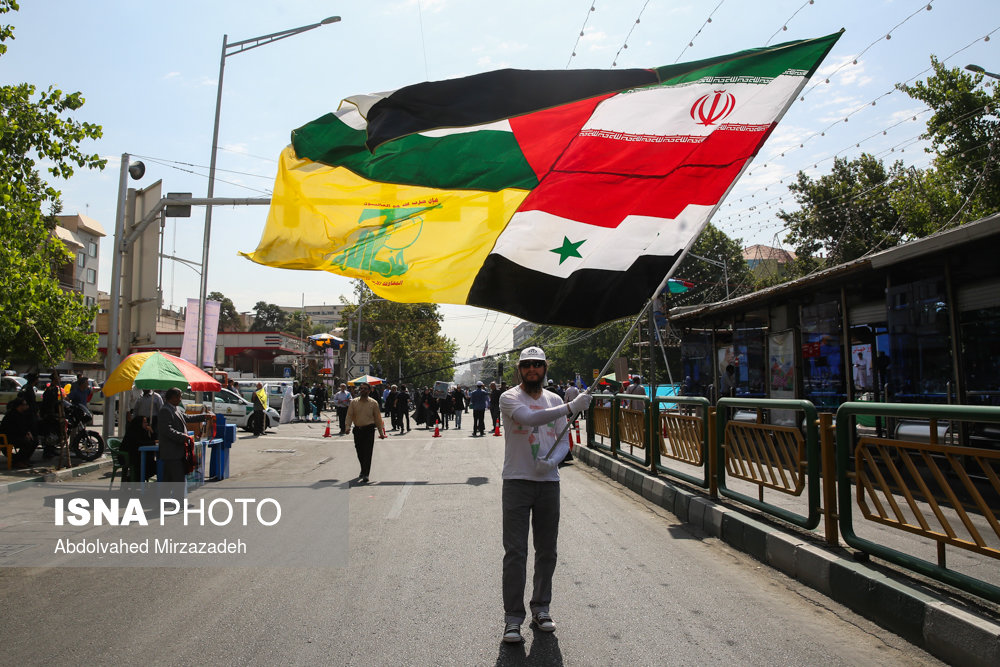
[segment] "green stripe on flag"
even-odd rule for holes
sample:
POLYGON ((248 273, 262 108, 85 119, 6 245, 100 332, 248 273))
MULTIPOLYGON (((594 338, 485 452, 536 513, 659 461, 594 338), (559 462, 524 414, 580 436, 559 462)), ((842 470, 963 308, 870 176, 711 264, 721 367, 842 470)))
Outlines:
POLYGON ((656 68, 657 74, 664 85, 675 85, 694 82, 709 76, 726 76, 759 77, 771 80, 789 70, 801 70, 804 76, 810 75, 841 36, 839 32, 820 38, 790 42, 769 47, 751 49, 719 57, 656 68))
POLYGON ((416 134, 407 136, 381 146, 372 155, 365 146, 366 132, 347 125, 334 114, 328 114, 292 132, 292 144, 297 157, 332 166, 342 166, 372 181, 447 189, 498 191, 509 188, 530 190, 539 183, 511 132, 492 130, 476 130, 437 137, 416 134))

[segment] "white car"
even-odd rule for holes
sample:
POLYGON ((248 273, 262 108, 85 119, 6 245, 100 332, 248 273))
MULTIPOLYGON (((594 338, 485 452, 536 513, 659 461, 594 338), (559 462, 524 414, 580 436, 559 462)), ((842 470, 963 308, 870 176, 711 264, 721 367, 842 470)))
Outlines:
MULTIPOLYGON (((253 411, 252 403, 225 388, 214 394, 214 406, 211 412, 224 415, 228 423, 234 423, 240 428, 247 429, 248 420, 253 411)), ((277 411, 270 407, 265 412, 266 428, 276 429, 279 424, 279 416, 277 411)), ((182 404, 186 405, 195 404, 194 393, 186 390, 182 394, 182 404)))
MULTIPOLYGON (((26 383, 25 377, 5 375, 0 378, 0 414, 6 413, 7 404, 17 396, 26 383)), ((36 400, 41 401, 42 392, 36 388, 35 392, 36 396, 36 400)))

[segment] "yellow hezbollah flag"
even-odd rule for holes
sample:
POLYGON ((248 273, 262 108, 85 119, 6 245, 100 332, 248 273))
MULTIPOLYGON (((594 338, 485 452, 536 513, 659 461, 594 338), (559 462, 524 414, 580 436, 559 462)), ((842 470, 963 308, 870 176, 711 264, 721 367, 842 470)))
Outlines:
POLYGON ((376 294, 393 301, 417 303, 426 302, 465 303, 470 287, 501 231, 528 193, 526 189, 510 188, 497 191, 453 190, 371 181, 343 167, 333 167, 297 157, 291 146, 282 152, 268 219, 259 246, 253 253, 240 253, 259 264, 290 269, 325 270, 364 280, 376 294))
POLYGON ((259 400, 262 406, 263 410, 267 410, 269 406, 268 403, 268 397, 267 393, 266 388, 262 387, 256 390, 255 393, 259 400))

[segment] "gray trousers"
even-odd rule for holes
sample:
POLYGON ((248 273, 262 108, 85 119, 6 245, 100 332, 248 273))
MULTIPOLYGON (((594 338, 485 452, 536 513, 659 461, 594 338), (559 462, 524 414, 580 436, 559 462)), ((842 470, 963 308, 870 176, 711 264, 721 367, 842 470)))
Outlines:
POLYGON ((502 496, 504 554, 502 576, 502 586, 505 617, 505 623, 523 623, 526 617, 524 602, 529 524, 533 535, 534 557, 533 591, 529 606, 532 613, 549 610, 552 591, 552 580, 557 560, 557 543, 560 508, 559 482, 538 482, 527 480, 513 479, 503 481, 502 496))

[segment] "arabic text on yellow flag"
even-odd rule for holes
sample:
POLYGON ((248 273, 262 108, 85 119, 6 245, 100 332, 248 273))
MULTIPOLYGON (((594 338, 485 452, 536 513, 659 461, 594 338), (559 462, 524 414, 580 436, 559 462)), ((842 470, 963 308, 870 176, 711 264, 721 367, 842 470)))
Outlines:
POLYGON ((290 146, 283 151, 266 226, 257 250, 244 255, 257 263, 280 268, 330 271, 341 275, 363 279, 376 294, 395 301, 416 303, 430 302, 464 304, 471 284, 505 225, 529 192, 523 189, 507 189, 496 192, 469 190, 449 190, 369 181, 342 167, 331 167, 296 157, 290 146))

